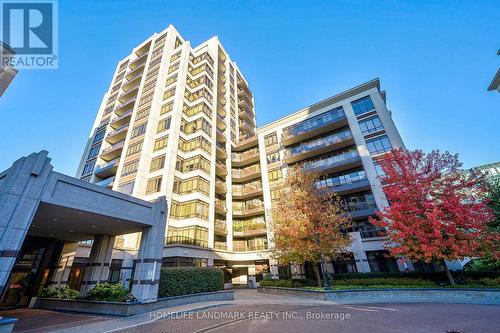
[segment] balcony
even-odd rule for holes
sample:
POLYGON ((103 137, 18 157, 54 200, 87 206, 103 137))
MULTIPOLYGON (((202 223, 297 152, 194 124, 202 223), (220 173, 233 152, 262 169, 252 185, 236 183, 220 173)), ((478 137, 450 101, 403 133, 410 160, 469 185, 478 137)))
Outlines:
POLYGON ((118 101, 122 103, 127 101, 131 99, 132 97, 136 97, 139 89, 139 84, 137 84, 137 85, 131 88, 131 89, 120 94, 118 98, 118 101))
POLYGON ((227 139, 223 131, 222 131, 218 128, 216 128, 216 137, 217 141, 222 142, 227 142, 227 139))
POLYGON ((253 104, 252 98, 253 100, 253 98, 249 90, 243 89, 238 89, 238 96, 239 98, 247 100, 248 103, 253 104))
POLYGON ((253 111, 253 105, 249 103, 244 99, 239 99, 238 102, 238 106, 240 109, 240 111, 244 111, 252 113, 253 111))
POLYGON ((130 72, 126 75, 126 79, 129 81, 133 80, 134 79, 139 75, 143 73, 145 65, 145 63, 142 63, 140 64, 130 72))
POLYGON ((113 159, 117 158, 121 153, 123 149, 124 144, 124 140, 114 144, 106 148, 102 151, 100 156, 103 160, 107 161, 111 161, 113 159))
POLYGON ((114 183, 115 177, 113 176, 108 178, 107 178, 100 181, 96 183, 95 184, 102 187, 112 188, 114 183))
POLYGON ((324 137, 305 142, 297 146, 294 146, 286 150, 284 157, 286 163, 292 163, 312 157, 317 155, 321 155, 326 153, 352 145, 354 142, 353 136, 349 130, 345 130, 340 132, 334 133, 324 137))
POLYGON ((223 131, 227 128, 227 125, 223 117, 218 114, 217 115, 217 128, 223 131))
POLYGON ((238 245, 237 246, 233 246, 233 250, 236 252, 245 252, 260 251, 267 250, 267 246, 265 245, 246 246, 242 247, 238 245))
POLYGON ((348 123, 342 108, 337 108, 301 122, 284 129, 281 142, 286 146, 317 136, 348 125, 348 123))
POLYGON ((360 157, 356 149, 327 157, 305 162, 303 166, 305 170, 310 170, 321 173, 330 173, 337 172, 353 168, 362 165, 360 157))
POLYGON ((232 190, 232 194, 235 198, 240 199, 245 199, 253 197, 262 195, 263 191, 262 184, 259 182, 258 184, 236 185, 233 186, 232 190))
POLYGON ((221 162, 217 161, 216 164, 216 175, 224 177, 226 176, 228 172, 227 173, 227 168, 225 164, 221 162))
POLYGON ((246 237, 253 236, 266 235, 267 233, 266 223, 260 223, 258 224, 250 224, 246 225, 238 226, 233 225, 233 236, 236 237, 246 237))
POLYGON ((264 214, 264 206, 263 204, 257 205, 238 205, 234 203, 233 204, 233 216, 236 217, 241 218, 255 216, 264 214))
POLYGON ((219 104, 217 104, 217 114, 223 117, 225 117, 227 114, 227 112, 224 106, 219 104))
POLYGON ((127 77, 127 83, 123 86, 124 90, 128 90, 127 88, 132 86, 137 83, 135 82, 141 82, 138 79, 142 78, 143 72, 141 71, 137 71, 139 72, 135 72, 134 76, 127 77))
POLYGON ((370 216, 374 216, 376 212, 378 209, 377 205, 373 202, 361 202, 357 203, 349 203, 345 205, 344 204, 344 208, 349 214, 353 219, 369 217, 370 216))
POLYGON ((214 207, 215 205, 215 212, 219 214, 224 215, 227 213, 226 202, 222 200, 216 199, 215 202, 214 207))
POLYGON ((112 176, 110 175, 115 175, 118 167, 119 162, 120 158, 116 158, 116 159, 110 161, 104 164, 100 164, 96 166, 96 168, 94 172, 95 175, 102 178, 112 176))
POLYGON ((117 117, 112 120, 110 126, 115 129, 116 129, 125 125, 129 123, 130 121, 131 116, 133 112, 133 109, 129 109, 117 117))
POLYGON ((249 167, 242 169, 232 169, 232 180, 235 182, 241 183, 242 182, 246 182, 253 179, 260 178, 260 173, 261 169, 259 164, 254 166, 249 167))
POLYGON ((217 194, 223 194, 227 193, 226 183, 218 179, 217 179, 215 183, 215 190, 217 194))
POLYGON ((221 144, 218 142, 217 141, 216 148, 216 154, 217 158, 221 159, 225 159, 227 158, 227 154, 226 150, 225 145, 221 144))
POLYGON ((129 67, 132 71, 133 70, 142 64, 144 64, 146 61, 148 57, 148 51, 137 58, 130 62, 129 67))
POLYGON ((125 139, 129 125, 130 124, 126 124, 108 133, 105 140, 110 144, 114 144, 125 139))
POLYGON ((214 244, 214 249, 219 250, 227 250, 227 243, 225 242, 221 242, 215 241, 214 244))
POLYGON ((239 128, 243 131, 247 133, 254 133, 255 127, 252 123, 246 120, 241 120, 240 118, 239 124, 239 128))
POLYGON ((241 120, 245 120, 253 122, 254 117, 252 112, 251 111, 251 110, 246 109, 238 108, 239 112, 239 116, 241 120))
POLYGON ((232 159, 232 165, 238 167, 254 163, 259 161, 260 156, 259 155, 259 150, 256 148, 251 150, 239 153, 232 153, 231 157, 232 159))
POLYGON ((172 236, 168 237, 165 237, 165 244, 166 246, 171 245, 188 245, 200 247, 208 247, 208 242, 203 240, 196 239, 184 236, 172 236))
POLYGON ((225 235, 227 234, 227 225, 225 220, 222 220, 216 219, 214 225, 214 231, 216 234, 225 235))
POLYGON ((235 151, 242 151, 258 145, 258 139, 257 135, 251 135, 253 136, 240 137, 240 139, 236 144, 234 148, 235 151))

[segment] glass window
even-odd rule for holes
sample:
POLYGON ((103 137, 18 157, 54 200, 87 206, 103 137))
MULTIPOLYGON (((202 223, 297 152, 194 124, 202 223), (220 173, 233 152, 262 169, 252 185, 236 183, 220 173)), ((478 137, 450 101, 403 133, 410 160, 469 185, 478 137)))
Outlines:
POLYGON ((90 159, 96 156, 99 152, 101 145, 99 145, 101 144, 97 145, 91 148, 88 156, 88 159, 90 159))
POLYGON ((132 182, 123 183, 125 184, 120 184, 117 189, 118 191, 119 192, 130 195, 132 194, 134 186, 134 181, 130 181, 132 182))
POLYGON ((173 103, 174 105, 173 101, 170 102, 162 106, 160 111, 160 115, 162 115, 172 111, 173 109, 173 103))
POLYGON ((123 166, 122 172, 122 176, 126 176, 134 173, 137 171, 138 167, 139 160, 134 160, 136 161, 129 162, 123 166))
POLYGON ((386 135, 384 135, 373 139, 367 140, 366 143, 368 149, 371 154, 377 154, 389 151, 392 149, 391 143, 386 135))
POLYGON ((159 133, 166 130, 170 129, 171 121, 171 117, 169 117, 165 119, 159 121, 157 128, 157 133, 159 133))
POLYGON ((279 180, 283 178, 282 171, 281 169, 277 169, 275 170, 269 171, 268 174, 269 181, 274 181, 279 180))
POLYGON ((264 139, 266 148, 267 147, 272 146, 272 145, 277 144, 278 140, 277 135, 276 133, 271 133, 273 134, 266 135, 264 139))
POLYGON ((367 96, 352 102, 351 104, 354 111, 355 115, 359 116, 360 115, 366 113, 375 109, 371 99, 370 96, 367 96))
POLYGON ((168 140, 168 135, 163 137, 162 137, 156 140, 154 144, 154 148, 153 151, 157 151, 166 147, 168 140))
POLYGON ((275 151, 275 152, 270 153, 266 155, 268 165, 269 164, 276 162, 280 160, 279 151, 275 151))
POLYGON ((84 167, 82 174, 82 175, 86 175, 92 173, 93 170, 96 162, 96 160, 92 160, 94 161, 87 163, 84 167))
POLYGON ((137 126, 132 129, 131 138, 137 137, 145 133, 147 124, 148 123, 144 123, 137 126))
POLYGON ((95 135, 94 138, 93 143, 96 143, 100 141, 104 138, 105 133, 105 129, 103 129, 99 130, 95 135))
POLYGON ((383 129, 383 126, 378 116, 375 116, 359 122, 359 125, 363 134, 367 134, 371 133, 376 132, 383 129))
POLYGON ((165 155, 161 155, 163 156, 160 156, 153 158, 151 162, 150 169, 151 172, 154 171, 162 169, 164 167, 165 159, 165 155))
POLYGON ((143 141, 136 143, 128 147, 127 152, 127 156, 129 156, 137 153, 141 151, 142 149, 143 141))
POLYGON ((149 180, 148 181, 147 183, 146 194, 149 194, 159 192, 161 188, 162 179, 161 175, 160 177, 156 177, 149 180))

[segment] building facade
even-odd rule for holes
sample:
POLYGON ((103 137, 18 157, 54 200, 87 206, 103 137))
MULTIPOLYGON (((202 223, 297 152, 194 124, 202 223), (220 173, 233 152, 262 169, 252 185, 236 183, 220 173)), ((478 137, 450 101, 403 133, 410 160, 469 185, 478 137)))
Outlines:
MULTIPOLYGON (((488 91, 495 91, 500 92, 500 68, 499 68, 496 73, 491 82, 488 88, 488 91)), ((500 56, 500 48, 496 54, 500 56)))
MULTIPOLYGON (((262 127, 256 128, 253 95, 242 73, 215 36, 195 48, 179 34, 172 25, 165 30, 152 36, 138 46, 118 64, 109 89, 105 94, 91 132, 76 177, 152 202, 159 196, 166 196, 169 208, 163 257, 163 266, 216 266, 228 268, 228 282, 243 284, 260 279, 263 275, 301 277, 307 274, 308 267, 279 267, 270 259, 269 248, 272 244, 272 203, 279 195, 289 165, 303 163, 305 168, 319 171, 325 176, 322 185, 342 194, 346 207, 356 222, 351 232, 353 239, 350 255, 329 264, 327 269, 332 272, 356 271, 360 272, 398 270, 398 264, 385 259, 380 231, 368 223, 368 217, 388 204, 379 181, 377 159, 392 148, 403 147, 403 143, 386 106, 385 97, 378 79, 364 83, 262 127)), ((132 252, 140 240, 137 234, 118 236, 114 247, 132 252)))
POLYGON ((11 59, 15 56, 15 52, 6 44, 0 41, 0 97, 2 96, 16 75, 18 71, 11 66, 10 63, 11 59))

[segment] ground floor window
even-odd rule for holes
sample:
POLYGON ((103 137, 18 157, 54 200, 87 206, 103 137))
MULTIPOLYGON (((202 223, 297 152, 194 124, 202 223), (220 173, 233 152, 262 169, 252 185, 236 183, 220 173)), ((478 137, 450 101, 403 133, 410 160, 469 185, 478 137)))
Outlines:
POLYGON ((164 257, 162 261, 162 267, 206 267, 208 264, 208 259, 204 258, 184 257, 164 257))
POLYGON ((399 268, 395 259, 388 256, 388 251, 367 251, 366 254, 369 264, 371 272, 399 272, 399 268))
POLYGON ((347 253, 349 254, 344 254, 336 258, 331 262, 333 267, 334 273, 353 273, 357 272, 357 269, 354 257, 352 253, 347 253))
POLYGON ((112 283, 116 283, 120 282, 120 276, 122 264, 123 260, 119 259, 112 259, 110 267, 109 276, 109 282, 112 283))

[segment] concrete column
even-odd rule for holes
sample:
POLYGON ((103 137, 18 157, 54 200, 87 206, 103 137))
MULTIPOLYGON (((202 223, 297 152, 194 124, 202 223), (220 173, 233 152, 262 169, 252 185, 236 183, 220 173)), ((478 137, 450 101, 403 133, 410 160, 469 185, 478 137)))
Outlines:
POLYGON ((60 285, 67 284, 69 276, 73 263, 78 246, 78 243, 68 243, 64 244, 58 263, 56 270, 54 273, 50 282, 51 285, 60 285))
POLYGON ((96 235, 93 242, 89 258, 89 261, 84 273, 80 294, 84 297, 97 283, 105 283, 108 281, 109 273, 109 267, 111 262, 115 238, 114 236, 96 235))
POLYGON ((157 301, 160 274, 163 251, 166 223, 166 200, 164 196, 157 199, 153 208, 153 219, 151 227, 143 227, 140 246, 137 258, 135 261, 136 264, 133 279, 132 293, 139 301, 145 303, 157 301))
POLYGON ((16 259, 40 202, 40 199, 51 172, 53 168, 45 150, 19 159, 8 169, 0 173, 0 293, 2 293, 16 259))
POLYGON ((276 259, 269 259, 270 271, 271 279, 279 279, 279 274, 278 263, 276 259))
POLYGON ((352 242, 349 248, 352 253, 354 257, 357 270, 359 272, 365 273, 366 272, 371 272, 367 257, 363 247, 361 236, 359 232, 351 232, 349 234, 351 238, 352 242))

